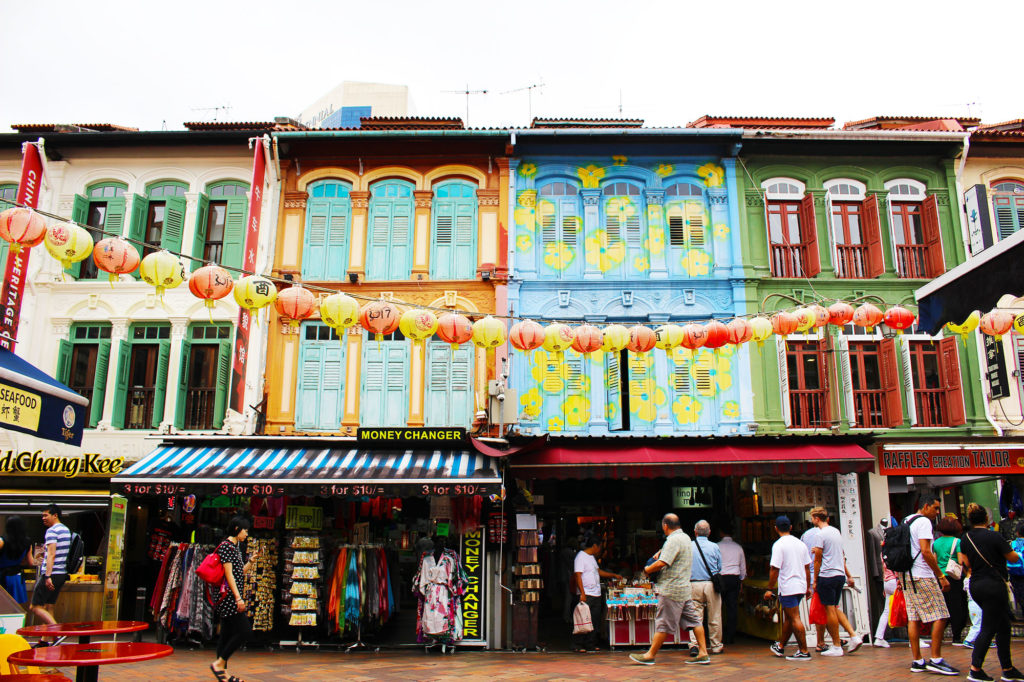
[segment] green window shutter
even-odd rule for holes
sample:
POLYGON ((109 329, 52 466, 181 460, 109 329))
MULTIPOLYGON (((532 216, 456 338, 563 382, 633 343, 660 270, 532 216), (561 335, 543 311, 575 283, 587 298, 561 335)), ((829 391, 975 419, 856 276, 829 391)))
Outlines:
POLYGON ((213 428, 218 429, 222 428, 224 423, 231 372, 232 341, 228 340, 223 340, 218 343, 217 386, 215 395, 213 428))
POLYGON ((313 430, 317 428, 317 417, 319 413, 319 393, 318 389, 322 368, 321 354, 325 349, 319 344, 304 342, 300 349, 299 369, 296 393, 296 428, 313 430))
POLYGON ((197 215, 194 238, 192 248, 192 256, 198 260, 191 260, 190 273, 206 264, 202 261, 207 235, 207 224, 209 209, 209 197, 205 194, 200 194, 197 204, 197 215))
POLYGON ((221 265, 229 269, 237 279, 237 270, 242 267, 245 244, 247 209, 247 200, 245 196, 236 196, 227 198, 227 207, 221 265))
POLYGON ((104 237, 123 236, 126 210, 126 201, 124 197, 106 199, 107 208, 103 227, 104 237))
POLYGON ((125 425, 128 389, 128 383, 132 344, 126 339, 121 341, 119 348, 115 390, 113 411, 111 423, 114 428, 123 429, 125 425))
POLYGON ((160 340, 159 345, 158 363, 156 370, 156 382, 154 394, 154 405, 152 419, 152 427, 155 429, 159 428, 163 418, 168 378, 168 369, 171 346, 170 340, 160 340))
POLYGON ((431 260, 431 278, 437 280, 452 279, 454 274, 453 270, 455 231, 455 202, 449 199, 443 200, 436 199, 433 203, 433 221, 432 240, 434 251, 431 260))
POLYGON ((302 280, 324 280, 328 261, 327 255, 328 225, 331 207, 329 201, 324 199, 310 199, 307 204, 307 215, 302 263, 302 280))
POLYGON ((317 428, 332 431, 339 431, 343 409, 343 383, 344 372, 343 353, 341 344, 332 342, 322 347, 321 356, 322 360, 318 401, 317 422, 317 428))
POLYGON ((69 378, 73 345, 70 341, 61 339, 59 341, 57 365, 55 378, 59 381, 65 384, 69 383, 69 378))
POLYGON ((177 254, 181 252, 187 203, 183 197, 167 197, 165 201, 165 215, 160 247, 177 254))
POLYGON ((477 208, 475 199, 463 199, 457 203, 456 209, 454 242, 455 246, 454 262, 452 266, 453 278, 458 279, 474 279, 476 275, 477 256, 475 247, 477 227, 477 208))
POLYGON ((373 201, 370 210, 370 223, 368 234, 366 273, 366 280, 383 280, 388 279, 390 256, 390 239, 392 228, 392 203, 384 201, 373 201))
POLYGON ((176 398, 174 424, 175 428, 180 430, 185 429, 185 421, 188 396, 189 371, 191 359, 191 342, 185 339, 182 343, 182 348, 177 387, 176 398))
POLYGON ((90 409, 90 416, 88 425, 91 429, 96 426, 102 418, 109 365, 111 346, 111 340, 100 340, 98 348, 90 409))
MULTIPOLYGON (((75 195, 73 201, 71 217, 72 222, 85 227, 88 217, 89 200, 85 197, 80 195, 75 195)), ((69 268, 65 269, 66 274, 76 279, 80 276, 81 268, 81 262, 77 262, 72 264, 69 268)))
POLYGON ((425 424, 429 427, 439 427, 448 425, 450 396, 452 387, 449 383, 453 352, 449 344, 436 342, 431 342, 428 346, 428 356, 425 424))
MULTIPOLYGON (((148 199, 140 195, 134 195, 132 203, 130 224, 128 234, 129 239, 133 241, 133 245, 141 256, 143 252, 143 248, 141 244, 144 240, 146 226, 148 215, 148 199)), ((140 272, 138 268, 131 275, 136 279, 140 279, 140 272)))

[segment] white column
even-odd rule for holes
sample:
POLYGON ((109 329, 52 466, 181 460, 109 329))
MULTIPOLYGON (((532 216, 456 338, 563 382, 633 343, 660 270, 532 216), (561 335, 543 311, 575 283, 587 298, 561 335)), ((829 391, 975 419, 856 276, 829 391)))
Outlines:
POLYGON ((111 345, 107 377, 104 395, 104 403, 102 417, 96 428, 101 431, 112 430, 112 420, 117 384, 117 377, 119 370, 118 361, 123 344, 128 343, 127 335, 129 326, 127 318, 111 318, 111 345))
POLYGON ((188 318, 171 318, 171 346, 167 373, 163 416, 160 426, 161 433, 168 433, 173 430, 175 413, 178 400, 184 400, 186 396, 178 395, 178 380, 182 359, 183 341, 187 332, 188 324, 188 318))

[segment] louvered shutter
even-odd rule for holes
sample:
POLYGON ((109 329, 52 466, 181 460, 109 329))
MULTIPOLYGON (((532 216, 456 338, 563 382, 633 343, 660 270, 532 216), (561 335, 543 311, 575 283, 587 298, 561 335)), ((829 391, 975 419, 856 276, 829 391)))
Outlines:
POLYGON ((450 426, 459 426, 468 428, 472 424, 473 412, 473 367, 474 351, 472 346, 462 346, 458 349, 453 351, 451 378, 449 421, 450 426))
POLYGON ((229 386, 232 369, 231 363, 232 355, 232 342, 228 340, 222 340, 218 343, 217 372, 217 382, 214 405, 213 429, 221 429, 224 424, 229 386))
POLYGON ((933 278, 937 277, 946 272, 942 247, 941 231, 936 199, 934 195, 928 195, 922 203, 922 222, 924 241, 926 248, 925 260, 927 265, 926 277, 933 278))
POLYGON ((993 195, 993 206, 995 213, 998 239, 1001 240, 1013 235, 1017 231, 1024 227, 1024 198, 1016 195, 993 195))
POLYGON ((806 261, 805 277, 814 277, 821 272, 813 194, 806 194, 801 201, 800 220, 801 239, 805 247, 806 261))
POLYGON ((318 429, 333 431, 339 430, 343 411, 343 374, 344 370, 343 357, 343 348, 341 344, 329 343, 321 348, 322 367, 319 382, 319 393, 316 425, 318 429))
POLYGON ((408 351, 406 342, 402 341, 385 343, 386 389, 384 408, 384 426, 405 426, 407 421, 406 416, 408 406, 407 391, 409 381, 408 376, 408 351))
POLYGON ((637 353, 629 352, 628 355, 630 408, 631 414, 630 426, 633 431, 649 430, 655 419, 647 420, 642 419, 639 413, 646 395, 648 401, 655 402, 654 393, 658 388, 654 385, 650 353, 637 353))
POLYGON ((451 268, 453 279, 471 279, 475 278, 477 263, 477 257, 475 247, 475 237, 477 229, 476 199, 465 199, 457 202, 456 206, 454 240, 454 261, 451 268))
POLYGON ((187 203, 183 197, 167 197, 165 201, 165 215, 160 244, 161 248, 168 250, 175 254, 181 252, 187 203))
POLYGON ((861 206, 861 225, 862 237, 867 248, 866 277, 873 278, 881 276, 884 272, 884 265, 877 197, 872 193, 866 197, 861 206))
POLYGON ((350 204, 348 200, 337 199, 331 202, 327 228, 326 251, 326 278, 331 281, 344 281, 348 264, 348 236, 350 209, 350 204))
POLYGON ((548 273, 552 270, 545 261, 548 246, 554 244, 558 241, 559 235, 557 209, 553 202, 541 199, 537 210, 540 232, 539 236, 540 248, 536 249, 538 261, 537 265, 539 273, 548 273))
POLYGON ((192 255, 194 259, 190 261, 190 272, 194 272, 197 269, 205 265, 204 258, 205 249, 207 238, 207 226, 210 200, 206 194, 200 194, 197 203, 197 211, 192 250, 192 255))
POLYGON ((65 384, 69 383, 69 379, 73 349, 73 344, 69 341, 61 339, 58 344, 58 354, 55 378, 59 381, 65 384))
POLYGON ((237 279, 237 271, 242 267, 245 245, 248 206, 246 196, 227 197, 226 216, 221 261, 221 265, 229 269, 237 279))
POLYGON ((123 234, 126 209, 126 201, 124 197, 114 197, 106 200, 106 210, 103 227, 104 237, 120 236, 123 234))
MULTIPOLYGON (((847 423, 851 428, 857 426, 856 409, 852 376, 850 351, 848 338, 840 334, 835 340, 837 365, 839 369, 840 381, 839 389, 842 393, 842 399, 847 418, 847 423)), ((867 426, 866 423, 859 426, 867 426)))
POLYGON ((372 202, 370 214, 370 225, 368 237, 366 276, 366 280, 383 280, 388 278, 389 268, 389 257, 392 216, 392 203, 381 200, 372 202))
POLYGON ((620 223, 619 216, 612 213, 611 207, 613 198, 609 198, 605 203, 605 229, 607 237, 607 241, 609 246, 613 243, 622 239, 622 227, 620 223))
POLYGON ((681 249, 686 247, 686 229, 684 213, 679 209, 674 207, 668 211, 669 241, 669 246, 681 249))
POLYGON ((705 223, 704 207, 702 203, 694 202, 686 202, 686 244, 688 248, 699 249, 705 249, 707 245, 707 227, 705 223))
POLYGON ((157 429, 162 423, 167 391, 169 358, 170 360, 171 342, 168 340, 163 340, 159 342, 158 360, 156 370, 154 397, 154 403, 152 419, 152 428, 157 429))
POLYGON ((413 208, 412 203, 408 201, 395 202, 392 215, 391 236, 391 244, 389 252, 390 263, 388 279, 396 281, 408 280, 411 274, 412 226, 413 208))
POLYGON ((323 199, 310 199, 307 204, 307 216, 306 229, 302 267, 302 276, 304 280, 326 280, 327 262, 328 221, 330 217, 330 202, 323 199))
MULTIPOLYGON (((841 272, 839 265, 838 244, 838 238, 835 233, 835 225, 834 206, 831 191, 826 191, 824 195, 825 221, 826 220, 825 228, 828 247, 831 254, 833 271, 838 274, 841 272)), ((851 267, 847 271, 851 270, 855 272, 855 269, 851 267)))
POLYGON ((916 400, 914 385, 912 357, 910 351, 910 344, 913 342, 906 341, 900 345, 904 373, 903 378, 903 388, 906 399, 906 407, 910 425, 914 427, 917 423, 916 400))
POLYGON ((672 384, 676 397, 693 395, 693 384, 690 369, 690 351, 682 348, 677 347, 673 349, 672 384))
POLYGON ((939 360, 943 384, 946 390, 948 413, 948 427, 966 424, 964 398, 961 382, 961 374, 957 351, 956 340, 953 336, 939 340, 939 360))
POLYGON ((562 274, 563 278, 577 275, 580 269, 581 264, 584 259, 580 257, 581 240, 579 235, 581 222, 577 209, 577 200, 573 199, 561 199, 560 204, 561 239, 567 247, 571 260, 567 265, 563 262, 562 274))
MULTIPOLYGON (((131 216, 128 234, 128 238, 134 242, 133 245, 141 256, 143 252, 143 248, 141 244, 144 240, 144 238, 148 216, 149 200, 144 196, 138 195, 134 195, 131 210, 131 216)), ((140 279, 140 268, 130 274, 136 279, 140 279)))
POLYGON ((606 400, 605 413, 608 423, 609 430, 621 430, 623 426, 623 408, 621 378, 620 353, 616 351, 609 351, 604 353, 605 361, 605 396, 606 400))
POLYGON ((1016 374, 1018 381, 1018 396, 1024 408, 1024 338, 1017 335, 1012 336, 1014 352, 1016 359, 1017 370, 1016 374))
POLYGON ((897 428, 902 426, 903 420, 900 397, 900 385, 897 364, 896 342, 892 339, 882 339, 879 345, 879 355, 880 377, 883 390, 885 394, 885 400, 883 416, 886 428, 897 428))
POLYGON ((425 422, 427 427, 438 427, 447 425, 450 387, 449 381, 453 351, 448 344, 432 342, 428 344, 428 363, 427 374, 425 422))
MULTIPOLYGON (((71 221, 83 227, 87 225, 89 202, 87 198, 80 195, 75 195, 73 201, 71 216, 71 221)), ((71 263, 71 266, 65 269, 66 274, 76 279, 79 278, 81 270, 81 262, 71 263)))
POLYGON ((111 340, 100 340, 98 346, 90 405, 90 415, 88 425, 91 429, 96 426, 102 418, 110 357, 111 345, 111 340))
POLYGON ((113 410, 111 422, 112 426, 117 429, 124 429, 125 421, 127 402, 131 352, 132 348, 131 343, 126 340, 122 340, 119 347, 113 410))
POLYGON ((434 220, 433 240, 434 250, 432 261, 432 279, 444 280, 453 278, 453 262, 456 218, 455 213, 455 202, 450 199, 440 200, 436 198, 433 204, 434 220))
POLYGON ((777 356, 780 388, 782 417, 784 424, 788 427, 792 426, 792 420, 790 407, 789 382, 787 354, 787 348, 786 341, 781 337, 775 336, 777 351, 777 356))
POLYGON ((181 430, 185 429, 186 416, 188 404, 189 374, 192 359, 191 356, 191 342, 185 339, 182 344, 176 395, 175 414, 174 422, 175 428, 181 430))
POLYGON ((318 429, 317 419, 320 411, 319 406, 319 385, 322 369, 322 362, 321 357, 325 348, 319 344, 303 342, 300 348, 299 368, 296 395, 296 428, 308 430, 318 429))

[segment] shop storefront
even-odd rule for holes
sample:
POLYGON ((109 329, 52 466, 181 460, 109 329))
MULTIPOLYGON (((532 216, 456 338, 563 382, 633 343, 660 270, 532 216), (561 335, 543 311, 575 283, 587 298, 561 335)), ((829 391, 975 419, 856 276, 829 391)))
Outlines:
POLYGON ((258 643, 285 645, 358 646, 450 645, 487 647, 494 642, 493 579, 503 541, 489 517, 500 514, 502 483, 497 460, 475 451, 461 429, 364 429, 359 439, 243 438, 168 439, 137 464, 112 481, 113 491, 126 495, 141 519, 135 529, 146 549, 144 555, 132 557, 131 593, 144 593, 147 613, 170 641, 205 641, 214 637, 214 622, 195 581, 195 567, 216 547, 231 516, 242 513, 253 519, 248 551, 259 550, 258 565, 245 584, 258 643), (431 581, 451 587, 458 618, 440 630, 423 619, 432 606, 431 581), (428 596, 421 602, 413 590, 428 596))
MULTIPOLYGON (((873 457, 854 442, 821 444, 806 439, 686 444, 630 439, 619 445, 603 440, 591 444, 565 440, 541 450, 510 458, 510 475, 520 490, 509 490, 517 521, 536 517, 538 548, 536 554, 542 585, 529 580, 534 571, 524 568, 534 556, 526 546, 512 548, 515 609, 531 609, 538 640, 551 647, 569 646, 572 562, 580 534, 589 529, 604 539, 602 568, 628 577, 628 584, 609 589, 606 629, 611 645, 648 645, 653 632, 653 589, 641 569, 664 542, 659 523, 665 512, 676 512, 690 537, 698 520, 710 522, 713 540, 728 534, 745 548, 748 575, 741 588, 738 622, 739 631, 769 640, 778 636, 776 612, 761 601, 768 579, 774 517, 786 513, 800 532, 809 524, 809 509, 824 505, 841 531, 850 570, 864 585, 865 563, 859 473, 873 469, 873 457)), ((867 630, 867 603, 861 593, 847 589, 843 605, 852 622, 861 630, 867 630)), ((517 541, 531 538, 517 529, 517 541)))

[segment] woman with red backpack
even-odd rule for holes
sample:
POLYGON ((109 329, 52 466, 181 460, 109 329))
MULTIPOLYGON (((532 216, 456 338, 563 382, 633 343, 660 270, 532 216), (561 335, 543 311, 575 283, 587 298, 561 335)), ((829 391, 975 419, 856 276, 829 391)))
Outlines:
MULTIPOLYGON (((242 682, 239 678, 227 675, 226 668, 230 656, 247 641, 252 631, 252 626, 247 614, 247 606, 241 591, 244 584, 244 573, 248 571, 256 556, 255 552, 247 558, 243 555, 241 545, 248 537, 250 520, 242 516, 235 516, 228 524, 227 535, 214 552, 223 569, 223 582, 219 588, 209 586, 216 591, 212 599, 215 614, 220 618, 221 628, 216 660, 209 667, 219 682, 242 682)), ((209 580, 203 572, 209 570, 205 559, 199 569, 202 579, 209 580)))

